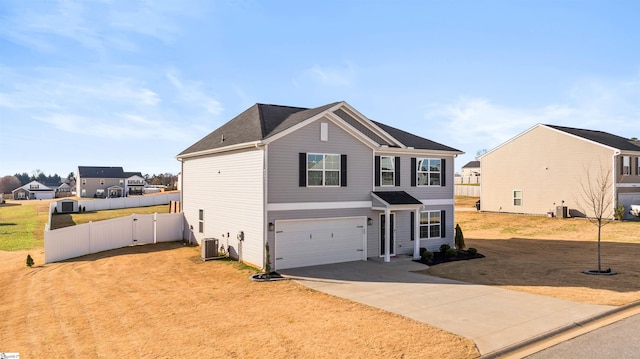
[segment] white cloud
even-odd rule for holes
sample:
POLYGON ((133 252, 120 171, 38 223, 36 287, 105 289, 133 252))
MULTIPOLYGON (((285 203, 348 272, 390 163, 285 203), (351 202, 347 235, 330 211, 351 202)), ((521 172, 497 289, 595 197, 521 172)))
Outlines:
POLYGON ((604 131, 623 136, 640 136, 640 82, 635 78, 630 80, 620 81, 593 79, 576 84, 567 92, 567 96, 556 103, 536 108, 522 108, 497 104, 487 99, 478 97, 462 98, 455 102, 451 103, 429 105, 424 115, 427 120, 437 122, 441 138, 451 138, 458 146, 463 145, 476 146, 466 151, 482 148, 491 149, 538 123, 550 124, 604 131))
POLYGON ((203 109, 208 113, 212 115, 218 115, 222 113, 223 107, 221 103, 207 94, 202 83, 193 81, 184 81, 179 78, 179 74, 174 70, 167 72, 166 77, 170 82, 178 91, 177 96, 184 101, 194 106, 197 106, 203 109))

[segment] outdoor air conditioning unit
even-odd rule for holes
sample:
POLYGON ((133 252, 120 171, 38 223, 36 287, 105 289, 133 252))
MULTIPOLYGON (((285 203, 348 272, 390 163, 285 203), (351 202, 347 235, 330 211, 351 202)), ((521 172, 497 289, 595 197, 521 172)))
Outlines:
POLYGON ((215 259, 219 257, 218 252, 218 239, 207 238, 202 240, 201 245, 201 256, 204 261, 211 259, 215 259))

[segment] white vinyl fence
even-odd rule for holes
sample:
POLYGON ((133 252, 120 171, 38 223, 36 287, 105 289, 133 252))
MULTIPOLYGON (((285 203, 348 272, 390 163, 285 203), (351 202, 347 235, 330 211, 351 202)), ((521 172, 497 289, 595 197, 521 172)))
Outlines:
POLYGON ((454 188, 454 194, 457 196, 463 196, 480 197, 481 187, 481 186, 456 185, 455 185, 454 188))
POLYGON ((175 241, 183 239, 183 213, 176 213, 135 215, 113 219, 89 223, 53 230, 45 230, 44 235, 45 263, 54 262, 98 252, 139 244, 175 241))
POLYGON ((88 211, 106 210, 123 208, 140 207, 151 206, 155 205, 168 204, 172 201, 180 201, 180 192, 173 192, 175 193, 160 194, 156 195, 140 196, 125 197, 89 200, 79 200, 78 203, 88 211))

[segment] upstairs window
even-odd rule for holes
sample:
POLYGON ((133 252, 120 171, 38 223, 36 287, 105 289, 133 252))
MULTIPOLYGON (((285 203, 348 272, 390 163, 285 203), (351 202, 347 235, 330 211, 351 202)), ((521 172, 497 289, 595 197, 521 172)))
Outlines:
POLYGON ((631 173, 631 171, 630 156, 623 156, 622 159, 622 175, 630 175, 631 173))
POLYGON ((442 169, 441 164, 441 159, 434 159, 427 158, 423 159, 418 159, 417 164, 417 186, 441 186, 442 181, 441 180, 442 169))
POLYGON ((203 209, 199 209, 198 219, 199 221, 198 231, 199 233, 203 233, 204 231, 204 211, 203 209))
POLYGON ((31 190, 35 190, 39 189, 39 185, 37 184, 31 184, 30 187, 31 190))
POLYGON ((522 206, 522 191, 520 190, 514 190, 513 193, 513 205, 516 206, 522 206))
POLYGON ((380 177, 382 186, 395 186, 395 172, 394 163, 395 165, 394 157, 382 156, 380 158, 380 177))
POLYGON ((307 156, 307 186, 340 186, 340 172, 341 168, 340 159, 341 156, 337 154, 317 154, 309 153, 307 156))

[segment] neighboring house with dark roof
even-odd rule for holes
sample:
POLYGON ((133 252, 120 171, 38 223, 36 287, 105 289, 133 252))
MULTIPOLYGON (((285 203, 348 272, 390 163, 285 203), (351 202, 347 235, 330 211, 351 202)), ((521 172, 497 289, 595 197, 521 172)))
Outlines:
POLYGON ((76 178, 76 192, 79 197, 109 198, 126 196, 136 194, 141 194, 146 184, 140 172, 125 172, 122 167, 79 166, 76 178))
POLYGON ((264 267, 266 253, 265 244, 269 243, 272 268, 279 269, 378 258, 388 261, 394 255, 411 255, 417 258, 421 247, 436 250, 444 243, 454 246, 454 192, 453 179, 454 159, 461 151, 369 119, 345 102, 336 102, 313 109, 263 104, 254 105, 177 155, 182 164, 181 179, 182 208, 185 215, 187 236, 200 243, 207 238, 216 238, 231 256, 258 267, 264 267))
POLYGON ((564 206, 570 216, 592 216, 588 205, 583 199, 581 185, 589 185, 587 173, 592 182, 607 174, 612 185, 606 199, 610 209, 609 218, 613 217, 613 208, 619 203, 625 206, 625 218, 633 218, 628 212, 631 204, 640 204, 640 142, 605 132, 543 124, 538 124, 487 153, 481 157, 482 177, 481 210, 485 211, 536 214, 543 215, 551 213, 564 215, 564 206))
POLYGON ((480 161, 475 160, 477 161, 471 161, 466 164, 461 168, 462 172, 462 174, 461 172, 462 177, 475 177, 480 176, 481 170, 480 165, 480 161))
POLYGON ((43 199, 51 199, 55 198, 55 190, 37 181, 32 181, 12 191, 12 196, 14 200, 20 200, 43 199))

